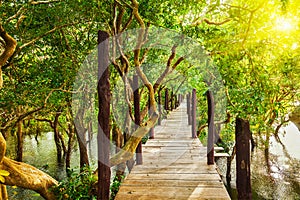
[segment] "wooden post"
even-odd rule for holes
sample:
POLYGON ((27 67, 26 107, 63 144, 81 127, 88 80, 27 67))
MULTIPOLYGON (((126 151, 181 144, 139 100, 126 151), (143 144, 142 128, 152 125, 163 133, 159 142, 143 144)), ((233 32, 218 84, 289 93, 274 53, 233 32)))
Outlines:
POLYGON ((109 200, 110 188, 110 180, 111 174, 109 161, 110 147, 110 130, 109 126, 110 110, 110 100, 111 96, 110 92, 109 69, 108 70, 109 62, 109 45, 108 40, 109 36, 108 32, 100 31, 98 33, 98 87, 97 85, 98 95, 99 108, 98 117, 98 134, 97 138, 98 146, 98 187, 97 200, 109 200))
POLYGON ((236 128, 235 133, 236 137, 236 163, 237 177, 236 182, 238 194, 238 199, 243 199, 248 200, 252 199, 251 184, 250 175, 251 177, 250 168, 250 137, 251 139, 250 132, 250 126, 248 121, 238 118, 236 120, 236 128))
POLYGON ((174 104, 173 93, 173 88, 171 92, 171 98, 170 96, 171 103, 170 108, 172 112, 174 108, 174 104))
POLYGON ((212 93, 209 89, 206 93, 208 106, 208 130, 207 149, 207 164, 209 165, 213 165, 214 163, 214 137, 215 133, 214 120, 214 109, 215 111, 214 98, 212 93))
POLYGON ((188 121, 188 125, 191 125, 191 93, 188 93, 187 96, 187 109, 188 121))
POLYGON ((162 121, 161 115, 162 115, 161 100, 161 90, 158 90, 158 110, 159 112, 158 125, 161 125, 161 119, 162 121))
POLYGON ((175 108, 177 109, 179 106, 179 98, 178 97, 180 96, 176 95, 175 98, 175 108))
POLYGON ((169 110, 169 91, 167 87, 165 90, 165 110, 169 110))
MULTIPOLYGON (((140 125, 140 97, 139 90, 138 77, 139 76, 135 75, 133 77, 134 98, 134 112, 135 122, 136 130, 140 125)), ((137 165, 141 165, 143 163, 142 154, 142 142, 139 142, 139 143, 136 149, 136 163, 137 165)))
POLYGON ((196 138, 197 137, 196 130, 196 100, 197 102, 196 95, 196 89, 193 89, 192 94, 192 109, 191 113, 192 129, 192 138, 196 138))

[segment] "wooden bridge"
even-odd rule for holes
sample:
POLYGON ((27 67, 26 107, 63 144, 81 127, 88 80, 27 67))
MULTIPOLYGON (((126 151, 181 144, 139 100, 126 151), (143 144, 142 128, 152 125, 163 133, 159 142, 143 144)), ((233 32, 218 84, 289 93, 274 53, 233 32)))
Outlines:
POLYGON ((170 114, 167 119, 162 121, 162 126, 155 126, 155 139, 149 140, 143 147, 143 164, 135 166, 121 185, 120 189, 116 197, 117 200, 133 200, 138 199, 143 200, 158 199, 162 200, 171 199, 230 199, 225 187, 218 173, 215 165, 207 165, 207 152, 206 147, 203 147, 198 138, 192 138, 191 131, 191 126, 188 125, 188 121, 186 109, 186 104, 182 103, 179 107, 170 114))

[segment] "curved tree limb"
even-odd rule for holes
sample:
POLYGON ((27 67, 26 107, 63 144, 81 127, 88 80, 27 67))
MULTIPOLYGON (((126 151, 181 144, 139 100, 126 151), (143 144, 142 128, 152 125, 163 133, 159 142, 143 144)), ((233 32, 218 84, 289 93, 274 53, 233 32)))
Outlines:
POLYGON ((0 135, 0 162, 1 164, 5 156, 6 150, 6 142, 1 132, 0 135))
POLYGON ((7 33, 4 29, 1 23, 0 26, 0 37, 4 40, 5 44, 3 53, 0 56, 0 89, 1 89, 3 85, 2 68, 6 63, 9 58, 14 54, 17 44, 16 40, 7 33))
POLYGON ((45 4, 56 3, 61 1, 59 0, 54 0, 50 1, 31 1, 30 4, 34 5, 45 4))
POLYGON ((215 25, 219 26, 229 22, 233 19, 229 18, 228 18, 222 21, 218 22, 212 21, 206 18, 205 18, 201 20, 198 20, 192 23, 192 26, 197 26, 204 22, 209 25, 215 25))
POLYGON ((5 185, 16 186, 36 191, 38 193, 43 197, 48 200, 55 200, 56 198, 53 193, 49 190, 52 186, 54 186, 58 184, 58 182, 50 176, 38 169, 30 165, 12 160, 6 157, 3 157, 2 162, 0 165, 0 169, 3 170, 7 171, 11 174, 8 174, 10 175, 5 177, 5 185))
POLYGON ((110 165, 111 167, 127 161, 128 160, 132 158, 135 152, 135 150, 137 147, 137 146, 142 139, 144 135, 146 135, 155 124, 158 118, 159 114, 156 112, 154 112, 147 122, 142 126, 141 126, 134 132, 121 150, 110 159, 110 165))

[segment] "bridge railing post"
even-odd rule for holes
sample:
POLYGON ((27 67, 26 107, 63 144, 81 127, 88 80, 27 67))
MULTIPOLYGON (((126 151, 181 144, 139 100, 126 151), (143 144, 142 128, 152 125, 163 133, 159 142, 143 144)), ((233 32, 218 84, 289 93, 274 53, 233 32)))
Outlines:
POLYGON ((161 119, 162 121, 161 114, 162 116, 162 111, 161 102, 162 104, 161 97, 161 90, 158 90, 158 113, 159 111, 158 125, 161 125, 161 119))
POLYGON ((188 93, 187 96, 187 109, 188 121, 188 125, 191 125, 191 93, 188 93))
MULTIPOLYGON (((140 125, 140 101, 139 88, 138 79, 138 75, 134 75, 133 78, 134 97, 134 110, 135 124, 136 130, 140 125)), ((139 143, 136 149, 136 164, 139 165, 143 163, 142 154, 142 142, 139 142, 139 143)))
POLYGON ((248 200, 252 199, 251 185, 250 160, 250 137, 251 139, 250 130, 250 126, 248 121, 238 118, 236 120, 236 128, 235 133, 236 137, 236 165, 237 175, 236 182, 238 194, 238 199, 243 199, 248 200))
POLYGON ((165 90, 165 103, 164 101, 165 105, 165 110, 169 110, 169 91, 167 87, 165 90))
POLYGON ((98 133, 97 137, 98 155, 98 185, 97 200, 109 200, 110 186, 110 180, 111 172, 109 164, 110 146, 110 131, 109 127, 110 111, 110 100, 111 96, 110 92, 109 65, 109 41, 108 43, 109 34, 103 31, 99 31, 98 34, 98 82, 97 89, 99 102, 98 106, 99 110, 98 115, 98 133))
POLYGON ((172 112, 174 108, 174 103, 173 105, 174 102, 173 89, 171 91, 170 102, 171 100, 170 104, 171 102, 170 108, 172 112))
POLYGON ((196 130, 196 106, 197 108, 196 104, 197 100, 196 99, 196 89, 193 89, 192 92, 192 109, 191 113, 192 117, 192 138, 196 138, 197 137, 196 130))
POLYGON ((212 93, 209 89, 206 93, 208 106, 208 130, 207 149, 207 164, 209 165, 213 165, 214 163, 214 137, 215 133, 214 116, 214 109, 215 111, 214 98, 212 93))

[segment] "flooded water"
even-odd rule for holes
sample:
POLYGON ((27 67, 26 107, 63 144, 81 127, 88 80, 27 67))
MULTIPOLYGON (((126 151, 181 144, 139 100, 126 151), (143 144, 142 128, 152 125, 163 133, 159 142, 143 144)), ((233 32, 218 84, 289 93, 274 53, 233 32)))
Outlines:
MULTIPOLYGON (((289 200, 300 199, 300 132, 294 124, 291 123, 280 130, 280 139, 282 143, 278 142, 275 138, 271 138, 269 152, 267 154, 263 149, 257 148, 252 152, 251 159, 251 179, 253 199, 264 199, 289 200)), ((222 159, 217 162, 225 178, 226 172, 226 159, 222 159)), ((231 187, 236 188, 235 177, 235 162, 233 162, 231 172, 232 176, 231 187)), ((232 199, 237 199, 236 193, 235 189, 229 189, 232 199)))
MULTIPOLYGON (((37 142, 34 137, 26 136, 24 143, 24 148, 23 161, 34 166, 50 175, 56 179, 61 180, 66 177, 66 171, 64 165, 57 162, 57 157, 53 133, 49 132, 39 137, 37 142)), ((10 199, 19 200, 17 199, 23 200, 25 199, 32 200, 44 199, 38 194, 29 190, 25 190, 21 188, 9 187, 8 186, 8 190, 10 199)), ((89 155, 91 159, 91 165, 96 167, 96 159, 97 154, 96 137, 95 137, 89 146, 89 155)), ((15 138, 10 137, 7 143, 7 155, 13 158, 16 154, 15 146, 16 142, 15 138)), ((77 146, 72 153, 71 168, 79 169, 79 160, 80 162, 79 151, 77 146)))
MULTIPOLYGON (((292 123, 281 129, 280 137, 282 144, 278 143, 274 138, 271 139, 268 159, 267 161, 264 150, 257 148, 254 151, 251 156, 251 171, 253 195, 253 199, 276 199, 280 200, 285 199, 300 199, 300 132, 292 123)), ((59 180, 63 179, 66 175, 64 166, 57 164, 55 144, 53 140, 53 133, 46 133, 39 138, 39 143, 32 137, 26 136, 24 144, 24 161, 37 167, 59 180)), ((37 193, 19 188, 8 187, 10 199, 29 199, 38 200, 43 199, 37 193)), ((91 161, 92 165, 96 167, 96 139, 94 138, 89 146, 91 161)), ((71 166, 75 168, 79 168, 79 151, 75 149, 72 155, 72 159, 71 166)), ((8 145, 7 154, 12 156, 16 153, 13 147, 15 143, 12 136, 7 145, 8 145)), ((225 178, 226 170, 226 159, 221 159, 217 163, 225 178)), ((235 161, 232 164, 232 176, 231 187, 235 189, 235 161)), ((232 196, 232 199, 236 199, 236 190, 232 189, 230 192, 232 196)))

